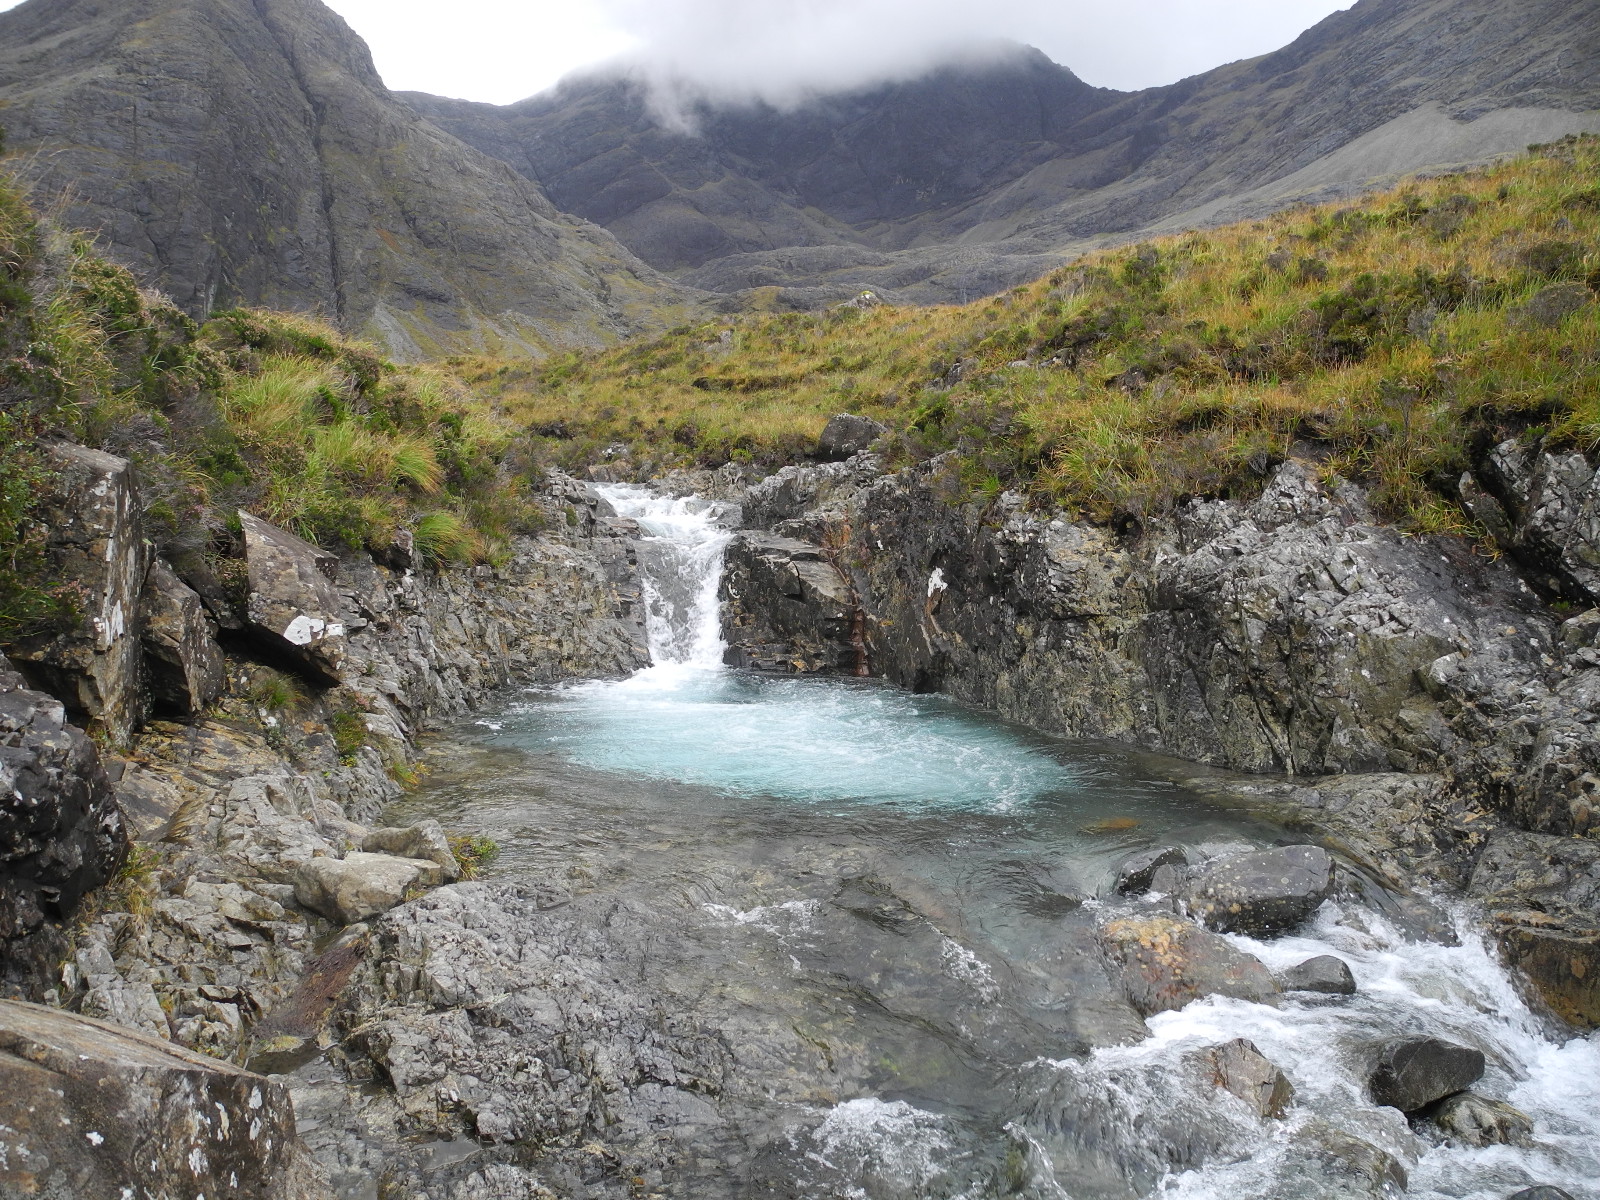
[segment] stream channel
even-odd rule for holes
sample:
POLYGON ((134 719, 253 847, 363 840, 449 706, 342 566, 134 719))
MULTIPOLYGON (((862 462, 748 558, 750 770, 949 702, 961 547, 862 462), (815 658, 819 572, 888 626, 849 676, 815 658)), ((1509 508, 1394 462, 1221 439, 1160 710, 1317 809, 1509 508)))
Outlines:
POLYGON ((511 881, 559 878, 598 915, 627 908, 640 971, 661 1004, 721 1032, 741 1078, 720 1096, 723 1127, 710 1147, 682 1146, 660 1190, 676 1196, 1182 1198, 1284 1200, 1400 1194, 1398 1178, 1374 1191, 1347 1136, 1391 1154, 1410 1177, 1405 1196, 1498 1200, 1533 1184, 1559 1185, 1576 1197, 1600 1197, 1600 1042, 1561 1031, 1528 1009, 1464 911, 1444 910, 1445 932, 1422 933, 1385 894, 1356 878, 1298 934, 1268 942, 1230 938, 1276 971, 1324 953, 1346 960, 1360 987, 1351 998, 1288 994, 1279 1008, 1216 997, 1140 1022, 1110 983, 1094 930, 1131 901, 1107 893, 1118 860, 1149 846, 1184 845, 1192 861, 1231 850, 1305 841, 1184 790, 1180 765, 1120 748, 1058 740, 935 696, 914 696, 868 680, 761 676, 723 668, 717 590, 728 531, 716 505, 618 485, 599 489, 618 512, 639 522, 653 666, 628 679, 528 690, 457 730, 425 788, 398 812, 493 836, 503 848, 491 877, 511 881), (1513 1103, 1535 1122, 1529 1147, 1454 1148, 1366 1097, 1364 1064, 1375 1041, 1417 1032, 1479 1047, 1489 1062, 1477 1092, 1513 1103), (1287 1074, 1297 1093, 1284 1121, 1263 1120, 1193 1065, 1196 1051, 1244 1036, 1287 1074), (816 1050, 807 1069, 765 1047, 797 1036, 816 1050))

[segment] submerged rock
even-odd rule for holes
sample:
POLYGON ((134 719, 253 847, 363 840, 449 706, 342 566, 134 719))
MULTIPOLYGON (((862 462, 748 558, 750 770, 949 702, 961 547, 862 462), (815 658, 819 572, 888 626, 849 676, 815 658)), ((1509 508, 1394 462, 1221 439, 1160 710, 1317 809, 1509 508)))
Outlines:
POLYGON ((1485 1068, 1485 1056, 1481 1051, 1434 1038, 1409 1038, 1388 1043, 1379 1052, 1376 1065, 1369 1079, 1369 1090, 1375 1103, 1394 1107, 1407 1114, 1415 1113, 1440 1100, 1463 1091, 1481 1078, 1485 1068))
POLYGON ((1280 1069, 1262 1054, 1253 1043, 1245 1039, 1236 1039, 1205 1052, 1201 1056, 1212 1071, 1215 1084, 1243 1100, 1263 1118, 1281 1119, 1294 1097, 1295 1089, 1280 1069))
POLYGON ((1471 1092, 1461 1092, 1444 1100, 1428 1113, 1429 1118, 1452 1142, 1471 1147, 1494 1145, 1524 1146, 1532 1143, 1533 1121, 1524 1113, 1506 1102, 1490 1099, 1471 1092))
POLYGON ((287 1088, 266 1078, 127 1029, 51 1009, 0 1001, 0 1126, 5 1128, 5 1153, 0 1154, 0 1194, 61 1197, 236 1197, 240 1200, 323 1200, 330 1195, 318 1168, 297 1137, 295 1116, 287 1088))
POLYGON ((1286 1172, 1276 1181, 1281 1189, 1274 1195, 1293 1196, 1300 1200, 1385 1200, 1406 1189, 1409 1181, 1407 1170, 1394 1155, 1317 1117, 1304 1125, 1295 1136, 1286 1159, 1286 1172))
MULTIPOLYGON (((1187 865, 1187 854, 1181 847, 1158 847, 1136 853, 1125 860, 1118 866, 1113 889, 1117 894, 1136 895, 1151 891, 1162 867, 1175 868, 1187 865)), ((1174 878, 1170 874, 1164 878, 1174 878)))
POLYGON ((1352 971, 1345 961, 1333 955, 1324 955, 1310 959, 1282 973, 1279 980, 1284 991, 1311 992, 1336 995, 1351 995, 1356 993, 1357 987, 1352 971))
POLYGON ((1206 867, 1194 876, 1179 895, 1193 917, 1210 928, 1260 937, 1283 932, 1302 924, 1327 898, 1333 889, 1333 859, 1324 849, 1312 846, 1293 846, 1242 854, 1206 867))
POLYGON ((1522 1190, 1509 1196, 1506 1200, 1575 1200, 1568 1192, 1556 1187, 1545 1185, 1541 1185, 1522 1190))
POLYGON ((442 870, 433 861, 393 857, 389 855, 355 852, 342 859, 327 857, 314 858, 299 870, 295 879, 295 898, 299 903, 342 925, 351 925, 381 914, 401 903, 413 886, 435 886, 442 881, 442 870))
POLYGON ((1195 1000, 1214 994, 1261 1003, 1275 1004, 1280 992, 1269 971, 1260 961, 1238 949, 1223 938, 1191 922, 1162 914, 1113 920, 1101 930, 1101 940, 1110 958, 1120 967, 1126 998, 1145 1017, 1164 1011, 1180 1009, 1195 1000))

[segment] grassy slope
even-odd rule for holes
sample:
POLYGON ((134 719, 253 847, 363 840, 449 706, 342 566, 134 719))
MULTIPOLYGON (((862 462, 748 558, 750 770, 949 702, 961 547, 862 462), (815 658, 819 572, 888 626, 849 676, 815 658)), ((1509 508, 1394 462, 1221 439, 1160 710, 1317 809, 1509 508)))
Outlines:
POLYGON ((243 506, 322 544, 384 548, 407 526, 422 552, 442 561, 492 558, 505 537, 539 520, 528 493, 538 474, 525 436, 449 372, 435 367, 400 368, 312 320, 281 314, 236 310, 198 326, 163 300, 139 289, 131 275, 37 217, 17 190, 0 181, 0 644, 61 613, 66 598, 54 594, 42 572, 43 531, 31 517, 33 499, 48 479, 40 446, 49 439, 68 438, 130 457, 139 464, 150 535, 170 554, 205 553, 224 579, 237 578, 236 510, 243 506))
POLYGON ((1023 487, 1040 500, 1105 520, 1162 508, 1186 496, 1249 493, 1277 460, 1300 455, 1369 484, 1389 515, 1419 530, 1468 530, 1453 487, 1477 450, 1507 435, 1538 434, 1589 450, 1600 441, 1600 311, 1592 304, 1561 321, 1539 320, 1528 303, 1555 283, 1600 286, 1600 139, 1563 141, 1497 168, 1424 182, 1350 206, 1294 210, 1271 220, 1164 239, 1091 257, 1008 295, 960 308, 900 310, 885 307, 742 318, 682 327, 658 339, 534 366, 453 360, 471 382, 552 441, 559 456, 578 464, 624 444, 640 470, 687 462, 785 461, 809 448, 829 415, 844 410, 875 416, 897 429, 892 456, 903 461, 957 449, 967 492, 1023 487), (955 386, 939 384, 961 362, 955 386))

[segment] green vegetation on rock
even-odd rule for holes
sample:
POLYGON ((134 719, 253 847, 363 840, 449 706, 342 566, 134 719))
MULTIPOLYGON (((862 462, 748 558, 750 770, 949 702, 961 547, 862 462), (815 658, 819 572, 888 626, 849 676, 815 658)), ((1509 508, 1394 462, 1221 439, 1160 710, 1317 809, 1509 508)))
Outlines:
POLYGON ((1104 521, 1136 517, 1194 495, 1250 495, 1283 458, 1297 456, 1369 485, 1385 512, 1417 529, 1468 530, 1453 489, 1476 451, 1508 436, 1529 435, 1588 450, 1600 443, 1600 194, 1600 138, 1557 142, 1503 166, 1420 182, 1352 205, 1296 209, 1273 218, 1092 255, 1029 286, 968 306, 910 310, 862 303, 822 313, 746 317, 691 326, 606 352, 568 355, 538 367, 456 361, 469 379, 554 443, 554 454, 571 464, 623 456, 643 473, 674 465, 788 461, 809 448, 832 413, 854 411, 890 424, 889 461, 908 462, 955 450, 961 496, 1021 488, 1037 498, 1104 521))

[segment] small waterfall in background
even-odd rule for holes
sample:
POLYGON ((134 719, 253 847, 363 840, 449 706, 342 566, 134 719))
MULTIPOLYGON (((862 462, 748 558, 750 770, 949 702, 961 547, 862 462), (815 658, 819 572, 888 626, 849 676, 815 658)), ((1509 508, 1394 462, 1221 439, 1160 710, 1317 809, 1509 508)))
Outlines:
POLYGON ((672 498, 639 486, 609 485, 595 489, 619 515, 637 521, 643 534, 640 543, 641 577, 645 595, 647 636, 654 665, 720 670, 724 651, 718 595, 725 551, 733 533, 716 523, 724 513, 720 506, 695 496, 672 498))
POLYGON ((1574 1036, 1529 1009, 1470 911, 1454 912, 1458 940, 1404 931, 1355 894, 1332 901, 1298 934, 1265 942, 1227 938, 1279 972, 1320 954, 1344 959, 1360 986, 1350 998, 1291 993, 1275 1006, 1212 997, 1149 1019, 1144 1037, 1071 1055, 1030 1024, 1106 984, 1101 966, 1082 952, 1100 921, 1139 905, 1106 893, 1105 880, 1127 853, 1179 844, 1204 857, 1294 839, 1294 834, 1206 803, 1128 750, 1061 741, 952 702, 854 679, 762 675, 725 668, 718 597, 724 554, 733 536, 717 504, 613 484, 597 492, 641 530, 639 554, 652 666, 625 680, 538 688, 487 725, 495 745, 529 750, 522 781, 498 758, 479 804, 486 827, 533 876, 580 861, 608 887, 659 907, 700 1018, 715 1024, 725 1015, 702 981, 726 981, 742 1005, 783 1027, 846 1010, 828 1034, 883 1065, 776 1133, 795 1196, 876 1200, 1391 1200, 1500 1200, 1533 1183, 1559 1184, 1580 1200, 1600 1200, 1600 1036, 1574 1036), (1372 1046, 1398 1036, 1436 1036, 1483 1050, 1489 1066, 1476 1091, 1520 1108, 1534 1124, 1531 1145, 1454 1146, 1372 1101, 1365 1088, 1372 1046), (1264 1121, 1194 1067, 1194 1055, 1235 1038, 1248 1038, 1291 1079, 1297 1098, 1282 1121, 1264 1121), (913 953, 905 920, 889 934, 838 902, 840 882, 871 870, 927 899, 928 936, 913 953), (1349 1139, 1391 1155, 1410 1185, 1340 1174, 1349 1139))

